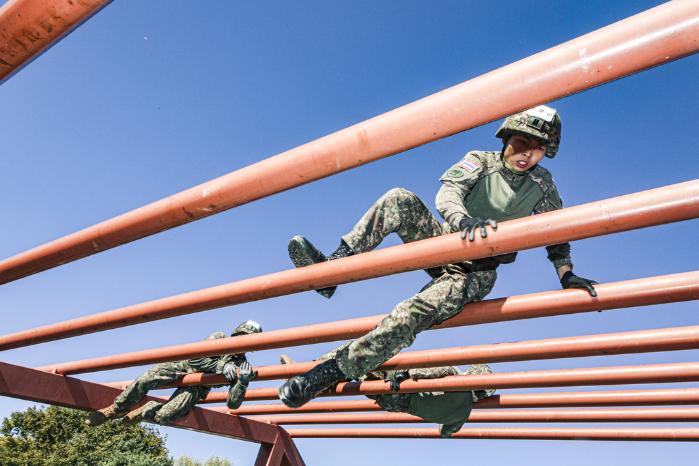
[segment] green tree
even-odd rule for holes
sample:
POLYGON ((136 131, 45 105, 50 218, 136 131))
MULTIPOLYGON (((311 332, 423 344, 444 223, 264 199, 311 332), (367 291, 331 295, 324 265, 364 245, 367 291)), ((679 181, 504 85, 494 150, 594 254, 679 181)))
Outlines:
POLYGON ((86 413, 80 411, 52 406, 45 409, 41 409, 33 407, 23 412, 14 412, 8 418, 4 419, 0 428, 0 465, 7 466, 150 466, 170 466, 174 464, 165 445, 165 438, 154 428, 137 425, 127 426, 117 421, 106 423, 98 427, 88 427, 85 423, 86 413))

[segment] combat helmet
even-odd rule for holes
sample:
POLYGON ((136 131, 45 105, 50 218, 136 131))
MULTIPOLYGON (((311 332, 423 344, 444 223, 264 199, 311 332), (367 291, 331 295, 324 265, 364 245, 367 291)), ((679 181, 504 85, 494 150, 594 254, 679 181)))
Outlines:
POLYGON ((246 320, 246 321, 238 325, 234 330, 230 336, 234 336, 244 334, 253 334, 262 332, 262 328, 260 324, 254 321, 250 320, 246 320))
POLYGON ((546 144, 546 151, 545 155, 549 158, 554 158, 559 148, 561 133, 561 120, 556 110, 543 104, 535 107, 507 117, 502 124, 496 133, 496 137, 501 138, 505 144, 508 138, 514 133, 520 133, 540 139, 546 144))

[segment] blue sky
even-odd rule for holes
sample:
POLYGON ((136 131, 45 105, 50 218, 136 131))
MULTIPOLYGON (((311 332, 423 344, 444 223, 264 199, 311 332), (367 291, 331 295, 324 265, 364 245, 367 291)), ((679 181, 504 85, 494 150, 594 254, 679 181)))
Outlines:
MULTIPOLYGON (((471 1, 240 2, 120 1, 112 4, 0 87, 5 148, 0 159, 0 194, 5 201, 0 257, 4 258, 231 171, 525 57, 661 3, 657 1, 562 1, 543 4, 533 1, 471 1)), ((397 185, 418 193, 432 209, 440 174, 470 149, 497 150, 501 144, 493 136, 498 123, 494 123, 1 287, 4 333, 288 268, 285 243, 295 234, 304 234, 327 252, 379 195, 397 185)), ((696 122, 698 58, 693 56, 550 104, 560 110, 565 128, 559 157, 542 163, 553 172, 565 204, 574 205, 697 178, 698 171, 696 122)), ((216 330, 230 331, 241 320, 254 319, 271 329, 384 313, 425 284, 428 276, 418 271, 343 286, 330 302, 310 292, 196 314, 7 352, 2 360, 30 366, 196 341, 216 330)), ((676 464, 689 464, 698 451, 693 444, 513 441, 302 440, 297 443, 308 464, 426 464, 486 461, 491 465, 659 464, 671 449, 676 464)), ((694 270, 699 260, 696 220, 573 243, 576 272, 602 282, 623 280, 694 270)), ((694 302, 462 328, 420 334, 412 349, 420 349, 689 325, 696 323, 694 302)), ((491 298, 559 288, 543 249, 523 252, 515 264, 502 267, 491 298)), ((258 447, 254 444, 165 428, 174 455, 229 457, 237 465, 252 464, 258 447)), ((497 364, 496 371, 694 361, 698 351, 497 364)), ((84 376, 95 381, 131 379, 144 369, 139 367, 84 376)), ((288 349, 289 355, 300 360, 311 359, 332 347, 333 343, 288 349)), ((250 354, 253 364, 275 364, 279 350, 250 354)), ((29 404, 0 397, 0 417, 29 404)))

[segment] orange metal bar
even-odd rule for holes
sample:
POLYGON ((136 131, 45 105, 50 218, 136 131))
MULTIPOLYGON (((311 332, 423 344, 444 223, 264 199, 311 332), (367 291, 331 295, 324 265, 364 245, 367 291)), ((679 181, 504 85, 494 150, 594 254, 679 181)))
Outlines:
MULTIPOLYGON (((518 439, 541 440, 603 440, 626 441, 699 441, 699 428, 467 428, 456 433, 450 438, 455 439, 518 439)), ((334 429, 310 429, 291 429, 287 431, 292 438, 378 438, 382 439, 391 438, 440 438, 438 430, 434 428, 356 428, 334 429)))
MULTIPOLYGON (((638 408, 555 410, 483 410, 471 412, 468 423, 505 423, 572 422, 694 422, 699 421, 699 408, 666 408, 638 408)), ((257 421, 278 425, 320 424, 365 424, 388 423, 422 423, 429 422, 419 417, 402 413, 371 413, 355 414, 333 413, 329 414, 300 414, 276 416, 256 417, 250 418, 257 421)))
MULTIPOLYGON (((699 362, 587 368, 501 373, 473 376, 453 376, 437 379, 407 380, 400 384, 400 392, 447 391, 459 391, 492 388, 500 389, 600 385, 689 382, 699 381, 699 362)), ((320 396, 340 396, 371 395, 387 393, 394 393, 387 382, 380 381, 342 382, 333 389, 323 392, 320 396)), ((248 389, 245 400, 271 400, 278 399, 277 387, 248 389)), ((209 393, 208 401, 223 401, 225 393, 209 393)))
MULTIPOLYGON (((559 338, 436 349, 401 353, 387 361, 380 369, 396 369, 486 363, 596 356, 664 351, 686 350, 699 348, 699 326, 682 327, 559 338)), ((256 367, 258 374, 257 381, 281 379, 304 373, 317 365, 317 360, 291 364, 256 367)), ((227 382, 222 375, 194 373, 183 377, 181 381, 173 386, 221 385, 227 382)), ((110 386, 125 387, 130 381, 108 383, 110 386)))
MULTIPOLYGON (((461 313, 439 325, 435 329, 528 318, 558 315, 615 308, 655 304, 699 298, 699 271, 663 276, 600 285, 596 286, 598 297, 593 300, 586 292, 579 290, 565 290, 532 294, 468 304, 461 313)), ((306 326, 223 339, 193 343, 45 366, 41 369, 65 374, 103 370, 134 365, 212 355, 251 351, 345 339, 360 336, 373 329, 383 316, 375 316, 306 326)), ((0 344, 6 342, 3 336, 0 344)))
POLYGON ((699 48, 699 3, 689 0, 675 0, 506 66, 438 93, 226 175, 25 252, 0 262, 0 283, 4 283, 94 254, 98 252, 262 198, 480 125, 531 106, 562 97, 695 53, 699 48))
MULTIPOLYGON (((534 408, 629 406, 678 405, 699 404, 699 389, 693 388, 681 388, 679 389, 626 390, 579 392, 537 393, 496 395, 473 405, 473 409, 534 408)), ((339 412, 382 411, 381 407, 371 400, 348 400, 346 401, 318 401, 307 404, 299 408, 290 408, 280 403, 274 404, 255 404, 247 403, 236 410, 230 410, 224 407, 211 408, 232 414, 243 415, 260 415, 306 413, 339 412)))
POLYGON ((314 289, 417 269, 426 268, 552 244, 699 217, 699 180, 682 183, 505 222, 499 226, 497 234, 471 242, 465 241, 456 233, 377 250, 341 259, 256 277, 83 317, 7 335, 0 339, 0 349, 6 349, 155 320, 314 289))
POLYGON ((110 0, 8 0, 0 9, 0 83, 5 81, 27 64, 112 1, 110 0))

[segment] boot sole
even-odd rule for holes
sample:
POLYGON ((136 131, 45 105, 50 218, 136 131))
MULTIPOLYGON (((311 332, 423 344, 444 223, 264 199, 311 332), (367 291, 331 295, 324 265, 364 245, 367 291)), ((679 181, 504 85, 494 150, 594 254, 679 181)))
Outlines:
MULTIPOLYGON (((291 260, 295 267, 299 268, 327 261, 327 258, 305 238, 301 236, 295 236, 288 242, 288 253, 291 260)), ((314 290, 322 296, 329 299, 333 296, 337 288, 336 286, 314 290)))
POLYGON ((292 408, 299 408, 311 400, 308 400, 299 403, 294 402, 287 397, 286 390, 286 385, 282 385, 278 390, 279 398, 285 406, 292 408))

